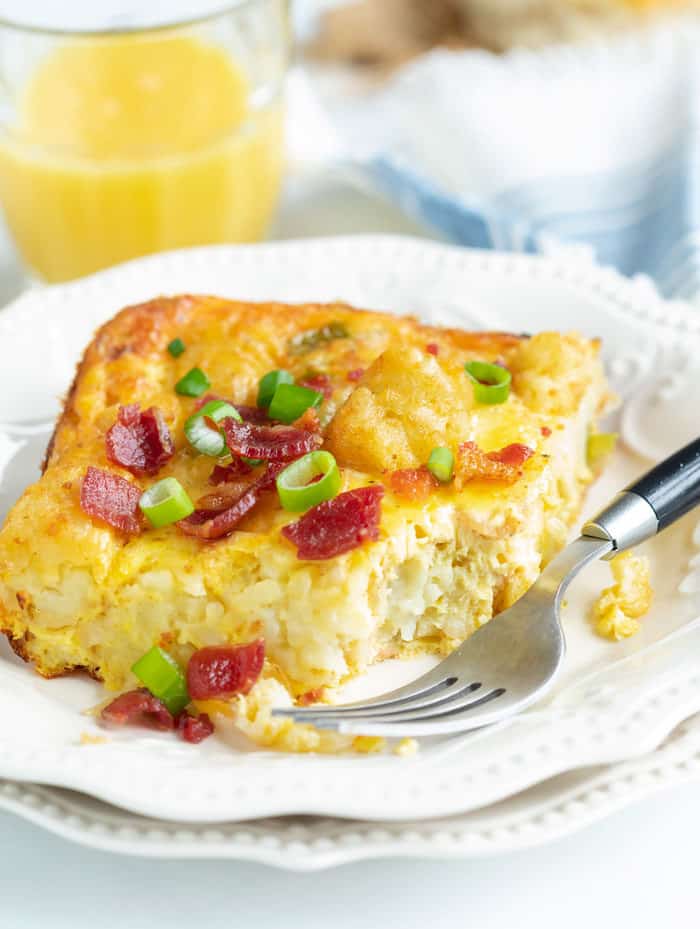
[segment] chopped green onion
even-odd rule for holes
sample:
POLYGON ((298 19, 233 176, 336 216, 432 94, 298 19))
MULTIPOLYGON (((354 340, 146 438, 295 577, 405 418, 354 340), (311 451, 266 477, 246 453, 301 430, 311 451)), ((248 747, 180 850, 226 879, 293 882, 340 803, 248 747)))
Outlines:
POLYGON ((242 418, 235 407, 224 401, 211 401, 205 404, 185 421, 184 427, 185 435, 192 446, 201 453, 213 457, 221 457, 226 452, 226 443, 222 432, 217 428, 212 428, 208 421, 219 423, 222 419, 230 417, 242 423, 242 418))
POLYGON ((465 363, 465 371, 473 383, 475 400, 479 403, 486 404, 499 404, 505 402, 509 395, 511 380, 511 375, 508 370, 498 365, 477 361, 465 363))
POLYGON ((348 338, 349 334, 347 328, 342 322, 332 321, 324 326, 298 334, 291 339, 288 344, 288 350, 290 354, 297 355, 302 355, 323 344, 332 340, 348 338))
POLYGON ((157 528, 169 525, 191 514, 195 508, 189 496, 177 479, 172 476, 159 481, 147 489, 139 500, 139 507, 152 525, 157 528))
POLYGON ((282 383, 277 388, 270 404, 268 413, 271 418, 288 424, 299 418, 308 408, 319 406, 323 399, 322 393, 297 385, 282 383))
POLYGON ((590 467, 594 468, 597 466, 614 451, 618 437, 618 433, 593 433, 588 436, 587 443, 587 461, 590 467))
POLYGON ((292 463, 279 474, 276 480, 276 484, 281 505, 286 510, 293 512, 303 512, 323 501, 331 499, 337 495, 341 486, 341 475, 334 456, 326 451, 315 451, 307 454, 292 463), (320 479, 313 481, 320 475, 320 479))
POLYGON ((185 344, 179 337, 174 339, 168 344, 167 349, 172 357, 176 358, 183 354, 186 348, 185 344))
POLYGON ((273 370, 264 375, 260 380, 257 399, 257 406, 263 408, 269 407, 277 388, 281 384, 294 384, 294 376, 285 370, 273 370))
POLYGON ((187 687, 185 674, 176 661, 167 653, 160 648, 156 646, 141 657, 131 668, 132 672, 150 692, 153 696, 162 701, 170 712, 175 716, 182 712, 190 702, 190 698, 187 687))
POLYGON ((443 447, 437 447, 432 449, 427 464, 428 470, 440 481, 444 483, 451 481, 454 473, 454 454, 449 448, 443 447))
POLYGON ((264 459, 260 459, 248 458, 244 456, 241 456, 241 460, 252 467, 257 467, 263 463, 264 459))
POLYGON ((175 384, 175 390, 178 394, 195 398, 201 396, 210 386, 210 381, 201 369, 195 367, 189 371, 175 384))

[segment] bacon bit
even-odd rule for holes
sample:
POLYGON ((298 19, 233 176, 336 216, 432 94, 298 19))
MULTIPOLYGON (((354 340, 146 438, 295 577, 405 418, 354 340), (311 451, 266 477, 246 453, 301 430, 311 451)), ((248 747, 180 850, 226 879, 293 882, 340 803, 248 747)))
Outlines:
POLYGON ((196 700, 205 700, 217 697, 228 697, 238 694, 247 694, 259 677, 263 667, 265 651, 264 639, 259 639, 247 644, 236 646, 211 646, 200 649, 193 654, 189 661, 186 672, 188 691, 191 697, 196 700))
POLYGON ((425 347, 426 352, 430 353, 434 356, 438 356, 439 352, 439 345, 436 343, 428 343, 425 347))
POLYGON ((308 706, 316 703, 323 698, 325 689, 324 686, 312 689, 299 696, 297 699, 297 704, 301 706, 308 706))
POLYGON ((269 462, 264 472, 257 478, 256 483, 258 491, 266 491, 274 488, 277 476, 287 467, 290 462, 286 461, 280 462, 269 462))
POLYGON ((184 741, 196 745, 214 733, 214 727, 209 717, 205 712, 197 715, 191 715, 186 712, 182 712, 175 718, 175 727, 178 734, 184 741))
POLYGON ((330 500, 322 502, 309 510, 297 521, 284 526, 280 532, 297 547, 297 558, 305 560, 325 560, 354 549, 368 541, 376 541, 379 537, 379 524, 381 513, 381 500, 385 490, 379 485, 370 485, 345 492, 330 500))
POLYGON ((358 382, 364 376, 365 370, 364 368, 358 368, 348 372, 346 377, 349 382, 358 382))
MULTIPOLYGON (((184 534, 207 540, 213 540, 229 535, 246 515, 253 509, 262 493, 274 487, 276 477, 288 462, 269 463, 262 475, 241 490, 237 497, 230 497, 228 508, 220 509, 224 501, 214 500, 215 507, 197 509, 189 516, 177 522, 177 525, 184 534)), ((215 498, 221 495, 213 494, 208 496, 215 498)))
POLYGON ((246 491, 231 505, 222 511, 215 509, 197 509, 189 516, 177 522, 177 525, 184 534, 210 540, 221 538, 230 534, 247 513, 251 511, 258 501, 258 494, 251 488, 246 491))
POLYGON ((309 407, 299 418, 292 423, 292 427, 314 433, 318 433, 322 430, 318 412, 314 407, 309 407))
POLYGON ((109 461, 128 470, 135 475, 154 474, 174 455, 174 447, 172 437, 160 411, 157 407, 152 407, 141 413, 138 403, 119 407, 117 422, 107 432, 105 437, 107 457, 109 461))
POLYGON ((230 464, 225 466, 219 465, 215 466, 209 478, 209 483, 215 486, 219 484, 232 482, 252 473, 253 469, 251 465, 239 458, 235 458, 230 464))
POLYGON ((230 400, 220 395, 211 393, 207 393, 196 400, 194 407, 195 412, 200 410, 207 403, 216 401, 230 403, 230 400))
POLYGON ((542 426, 540 431, 543 437, 547 437, 551 436, 552 432, 550 428, 546 426, 542 426))
POLYGON ((509 445, 500 450, 487 453, 483 452, 474 442, 468 442, 460 445, 456 471, 456 488, 461 489, 468 481, 475 480, 498 481, 508 484, 514 483, 522 476, 521 465, 533 455, 533 450, 524 445, 516 444, 509 445))
POLYGON ((298 385, 305 387, 323 394, 325 400, 329 400, 333 392, 333 388, 330 377, 326 374, 321 373, 312 376, 300 381, 298 385))
POLYGON ((197 500, 197 510, 205 510, 211 512, 220 512, 229 508, 237 501, 238 501, 248 488, 250 486, 248 482, 238 480, 219 485, 219 489, 212 493, 204 495, 197 500))
POLYGON ((492 461, 501 463, 511 467, 520 468, 535 452, 526 445, 518 443, 513 443, 497 451, 487 452, 487 458, 492 461))
POLYGON ((103 708, 100 715, 102 720, 119 725, 135 725, 154 730, 163 731, 173 730, 176 721, 165 705, 144 688, 122 694, 109 704, 103 708))
POLYGON ((232 418, 225 418, 219 423, 223 427, 229 451, 234 455, 271 461, 290 461, 318 448, 323 441, 316 433, 287 426, 267 426, 248 423, 239 423, 232 418))
POLYGON ((89 466, 81 484, 80 495, 80 505, 84 512, 90 516, 100 519, 117 529, 130 534, 138 534, 143 528, 138 503, 142 493, 141 488, 118 475, 89 466))
POLYGON ((422 500, 427 498, 433 490, 439 487, 439 482, 425 466, 414 469, 401 469, 389 473, 389 484, 392 491, 398 495, 411 500, 422 500))
POLYGON ((265 409, 254 406, 240 405, 236 403, 235 407, 244 421, 252 424, 261 425, 269 424, 273 421, 269 417, 265 409))

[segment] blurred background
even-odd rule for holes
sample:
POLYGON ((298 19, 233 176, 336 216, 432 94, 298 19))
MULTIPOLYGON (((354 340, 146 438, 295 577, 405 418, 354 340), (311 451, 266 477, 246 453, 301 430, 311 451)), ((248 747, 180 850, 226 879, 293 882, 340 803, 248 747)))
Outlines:
POLYGON ((561 251, 614 266, 628 274, 646 274, 665 295, 693 299, 698 289, 696 160, 699 17, 697 0, 246 0, 171 0, 145 5, 115 0, 58 4, 49 0, 0 0, 0 194, 5 224, 0 245, 0 300, 5 301, 29 282, 61 282, 158 250, 213 243, 365 231, 413 232, 478 247, 537 252, 561 251))

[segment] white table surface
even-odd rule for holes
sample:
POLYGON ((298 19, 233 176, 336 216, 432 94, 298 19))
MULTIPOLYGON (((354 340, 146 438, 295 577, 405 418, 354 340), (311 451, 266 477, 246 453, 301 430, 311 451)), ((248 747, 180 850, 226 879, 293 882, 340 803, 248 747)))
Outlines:
MULTIPOLYGON (((700 924, 700 782, 661 794, 552 845, 489 859, 458 861, 389 860, 360 863, 314 874, 295 874, 248 863, 161 861, 123 857, 75 846, 12 816, 0 812, 0 929, 224 929, 339 929, 344 926, 371 929, 467 929, 551 929, 648 929, 696 929, 700 924)), ((334 185, 289 197, 275 232, 278 238, 362 232, 418 232, 396 212, 353 191, 334 185)), ((0 248, 0 301, 8 299, 20 284, 7 249, 0 248)))

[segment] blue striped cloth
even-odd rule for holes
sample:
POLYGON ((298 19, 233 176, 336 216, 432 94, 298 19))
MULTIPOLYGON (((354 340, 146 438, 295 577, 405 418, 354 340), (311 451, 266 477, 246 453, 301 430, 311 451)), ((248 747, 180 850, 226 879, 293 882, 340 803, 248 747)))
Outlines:
POLYGON ((554 49, 541 53, 519 52, 501 58, 476 52, 435 53, 408 67, 361 111, 345 135, 373 142, 361 152, 355 144, 354 166, 373 189, 454 242, 473 247, 539 252, 554 244, 579 243, 592 249, 599 263, 613 266, 628 275, 647 274, 664 295, 688 300, 700 295, 700 28, 691 20, 606 44, 554 49))

